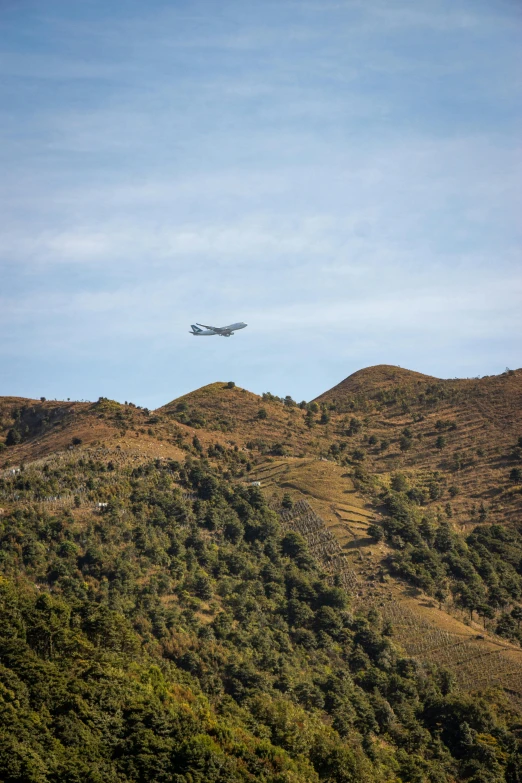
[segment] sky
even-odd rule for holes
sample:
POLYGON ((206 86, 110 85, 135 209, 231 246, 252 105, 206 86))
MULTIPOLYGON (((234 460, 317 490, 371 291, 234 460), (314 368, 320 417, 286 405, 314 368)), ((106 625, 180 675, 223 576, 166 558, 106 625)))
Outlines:
POLYGON ((154 408, 206 383, 231 380, 251 390, 310 400, 358 369, 383 362, 441 377, 474 377, 522 366, 521 245, 522 5, 516 0, 189 0, 81 0, 0 0, 0 395, 96 400, 100 395, 154 408), (191 338, 190 323, 222 325, 245 320, 249 327, 229 338, 191 338))

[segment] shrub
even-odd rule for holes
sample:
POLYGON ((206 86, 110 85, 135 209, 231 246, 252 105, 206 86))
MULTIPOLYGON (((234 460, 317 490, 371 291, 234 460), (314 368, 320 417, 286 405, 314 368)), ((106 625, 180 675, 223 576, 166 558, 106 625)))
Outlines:
POLYGON ((510 473, 509 477, 511 482, 516 483, 516 484, 521 483, 522 479, 522 471, 519 467, 514 467, 510 472, 510 473))

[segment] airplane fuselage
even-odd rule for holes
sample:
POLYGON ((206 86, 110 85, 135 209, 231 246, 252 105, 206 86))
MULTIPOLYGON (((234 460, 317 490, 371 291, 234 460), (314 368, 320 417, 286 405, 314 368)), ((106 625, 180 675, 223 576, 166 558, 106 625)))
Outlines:
POLYGON ((192 330, 190 333, 194 336, 212 336, 217 335, 225 337, 233 336, 234 331, 245 328, 247 324, 243 322, 238 322, 225 327, 209 327, 199 324, 195 324, 191 325, 192 330))

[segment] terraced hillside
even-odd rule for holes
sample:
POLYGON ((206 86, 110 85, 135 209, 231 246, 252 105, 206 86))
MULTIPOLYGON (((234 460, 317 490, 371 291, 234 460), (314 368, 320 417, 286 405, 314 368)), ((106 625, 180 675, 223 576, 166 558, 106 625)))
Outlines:
MULTIPOLYGON (((411 656, 446 668, 463 689, 485 688, 495 686, 501 687, 517 708, 522 710, 522 648, 488 631, 477 622, 466 621, 444 610, 429 596, 390 578, 386 564, 387 546, 372 544, 364 529, 358 531, 352 525, 350 538, 346 536, 345 527, 330 523, 327 517, 318 513, 322 498, 316 498, 310 490, 314 482, 306 486, 306 499, 299 499, 300 492, 288 479, 294 467, 290 464, 285 471, 281 465, 275 475, 280 489, 291 490, 294 500, 291 508, 283 508, 274 482, 265 481, 266 491, 271 494, 272 507, 279 512, 283 525, 304 537, 312 551, 335 581, 351 591, 354 608, 374 608, 393 629, 394 637, 411 656)), ((259 475, 269 475, 262 471, 259 475)))
POLYGON ((395 472, 403 472, 424 506, 438 506, 450 501, 455 522, 464 528, 476 523, 481 504, 490 520, 505 522, 517 519, 522 509, 522 497, 517 484, 510 479, 511 470, 520 463, 521 451, 517 441, 522 434, 522 370, 509 371, 502 375, 477 379, 440 380, 398 368, 379 366, 355 373, 333 389, 317 398, 317 402, 329 408, 332 420, 337 424, 336 435, 344 438, 353 457, 354 451, 365 470, 386 480, 395 472), (347 424, 344 434, 339 424, 340 420, 347 424))

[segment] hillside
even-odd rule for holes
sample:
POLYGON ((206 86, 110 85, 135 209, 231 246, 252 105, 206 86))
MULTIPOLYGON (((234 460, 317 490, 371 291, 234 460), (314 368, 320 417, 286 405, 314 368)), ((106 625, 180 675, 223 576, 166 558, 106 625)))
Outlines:
POLYGON ((402 472, 423 505, 441 506, 441 501, 450 502, 455 520, 461 526, 473 524, 477 520, 480 508, 492 520, 516 519, 522 507, 520 494, 509 477, 520 458, 518 440, 522 432, 522 370, 510 371, 502 375, 470 380, 439 380, 401 369, 382 366, 359 371, 317 399, 328 408, 338 436, 342 437, 353 455, 355 451, 365 471, 382 476, 385 481, 392 473, 402 472), (340 422, 348 424, 343 432, 340 422))
POLYGON ((102 398, 94 403, 0 398, 0 591, 2 595, 0 694, 8 717, 0 737, 0 769, 6 782, 74 780, 72 769, 82 769, 81 780, 135 781, 160 779, 177 783, 212 780, 323 781, 517 781, 516 727, 522 711, 522 482, 522 370, 490 378, 444 381, 398 368, 381 366, 359 371, 309 404, 267 394, 258 396, 229 383, 212 383, 152 411, 102 398), (299 724, 303 742, 291 728, 299 724))
POLYGON ((351 402, 360 395, 371 399, 375 399, 393 389, 395 394, 398 389, 405 394, 414 394, 434 383, 438 383, 439 379, 392 365, 378 365, 357 371, 326 392, 318 396, 315 401, 320 402, 334 403, 340 408, 344 405, 348 409, 351 402))

